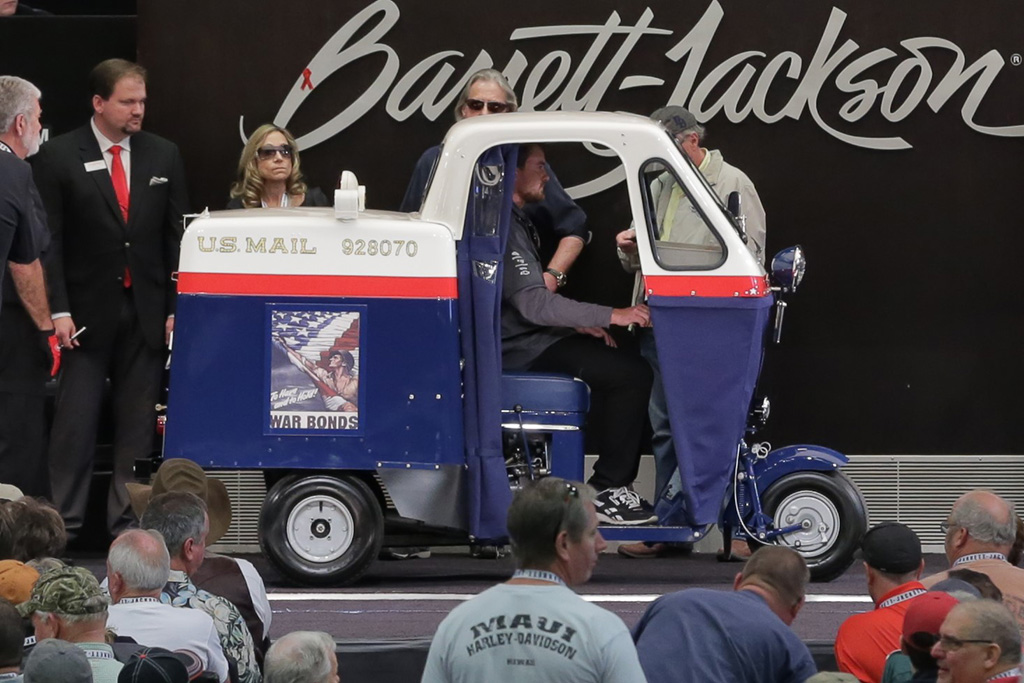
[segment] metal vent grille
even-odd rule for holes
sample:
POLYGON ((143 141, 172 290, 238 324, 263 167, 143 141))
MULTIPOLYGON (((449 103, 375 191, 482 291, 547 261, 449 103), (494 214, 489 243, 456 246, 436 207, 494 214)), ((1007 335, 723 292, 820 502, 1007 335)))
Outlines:
POLYGON ((1024 510, 1024 456, 905 456, 851 456, 851 463, 842 469, 857 485, 866 500, 871 525, 886 521, 898 521, 911 527, 918 534, 927 552, 942 552, 944 539, 938 525, 947 518, 953 502, 968 490, 976 488, 989 489, 1014 502, 1019 510, 1024 510))
POLYGON ((232 503, 232 522, 227 532, 211 550, 217 552, 259 552, 258 526, 260 511, 267 492, 263 471, 257 470, 219 470, 207 472, 208 475, 221 481, 225 484, 232 503))

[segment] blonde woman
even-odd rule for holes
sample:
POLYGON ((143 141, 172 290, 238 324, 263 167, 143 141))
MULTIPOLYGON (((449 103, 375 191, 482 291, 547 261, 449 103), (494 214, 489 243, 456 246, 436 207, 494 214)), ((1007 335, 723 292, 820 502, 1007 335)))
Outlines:
POLYGON ((298 149, 294 138, 287 130, 270 124, 265 124, 256 129, 247 142, 240 157, 236 180, 231 189, 227 209, 292 207, 303 206, 329 206, 327 199, 321 189, 308 187, 304 181, 300 168, 298 149))

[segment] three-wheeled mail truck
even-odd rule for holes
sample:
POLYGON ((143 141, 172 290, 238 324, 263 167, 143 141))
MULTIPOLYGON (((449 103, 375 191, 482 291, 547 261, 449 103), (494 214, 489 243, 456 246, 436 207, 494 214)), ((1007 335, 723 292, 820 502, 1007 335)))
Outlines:
POLYGON ((376 557, 386 533, 389 544, 502 543, 511 491, 525 478, 551 474, 581 480, 584 470, 582 427, 590 399, 586 385, 568 376, 502 373, 499 323, 503 253, 508 236, 517 144, 577 142, 617 158, 637 236, 645 293, 650 307, 679 464, 672 526, 602 528, 607 539, 698 541, 715 523, 756 543, 786 544, 804 554, 815 578, 828 578, 846 569, 867 523, 863 500, 840 470, 847 458, 825 447, 802 445, 774 449, 752 441, 748 422, 763 350, 781 321, 780 296, 797 285, 805 267, 799 247, 780 252, 769 275, 746 247, 741 218, 731 214, 662 126, 640 116, 600 113, 519 113, 460 121, 448 132, 419 214, 363 210, 359 189, 344 179, 333 207, 214 212, 197 217, 185 231, 181 252, 175 344, 170 381, 164 456, 190 458, 208 469, 261 470, 269 487, 259 522, 263 550, 287 576, 309 584, 343 583, 359 577, 376 557), (681 187, 703 234, 684 240, 663 240, 651 187, 655 179, 681 187))

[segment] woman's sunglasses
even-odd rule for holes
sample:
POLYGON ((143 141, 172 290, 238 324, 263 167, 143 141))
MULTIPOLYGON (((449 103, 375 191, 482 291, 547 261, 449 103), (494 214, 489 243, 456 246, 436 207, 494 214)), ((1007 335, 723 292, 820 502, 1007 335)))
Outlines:
POLYGON ((257 155, 260 160, 268 160, 278 153, 285 159, 291 159, 293 152, 291 145, 282 145, 276 147, 272 146, 268 147, 264 147, 257 149, 257 155))

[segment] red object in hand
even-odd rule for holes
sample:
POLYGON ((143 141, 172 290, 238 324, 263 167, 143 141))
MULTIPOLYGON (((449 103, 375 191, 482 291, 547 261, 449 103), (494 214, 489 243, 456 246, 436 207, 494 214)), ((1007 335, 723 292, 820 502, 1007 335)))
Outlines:
POLYGON ((50 377, 55 377, 59 370, 61 362, 61 345, 54 329, 40 331, 44 353, 45 353, 50 364, 50 377))

